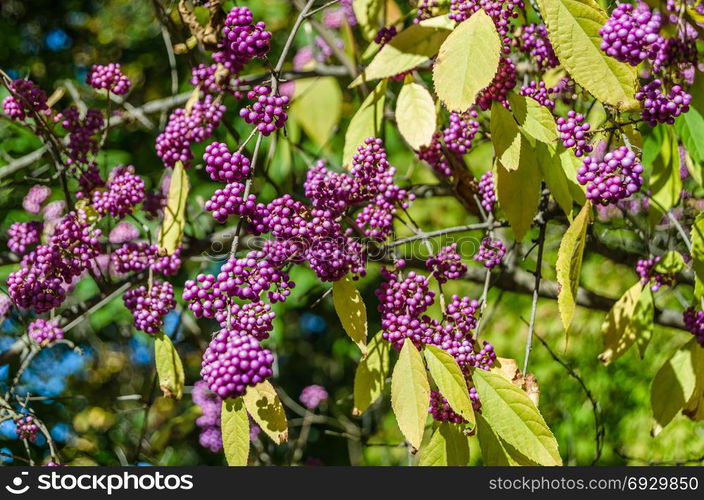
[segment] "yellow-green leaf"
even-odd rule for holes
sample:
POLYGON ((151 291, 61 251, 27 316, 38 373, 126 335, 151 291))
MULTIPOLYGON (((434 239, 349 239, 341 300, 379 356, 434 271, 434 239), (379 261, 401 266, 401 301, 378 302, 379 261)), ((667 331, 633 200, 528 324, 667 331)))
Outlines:
POLYGON ((482 9, 464 21, 449 35, 440 48, 433 70, 433 77, 436 93, 448 109, 452 111, 464 112, 474 103, 479 92, 491 84, 496 73, 499 62, 501 43, 494 22, 482 9))
POLYGON ((155 336, 155 361, 161 390, 166 398, 181 399, 185 383, 184 369, 180 358, 170 338, 160 331, 155 336))
POLYGON ((350 87, 356 86, 364 82, 394 76, 413 69, 427 61, 435 55, 444 41, 450 33, 451 27, 447 22, 447 15, 442 18, 434 18, 410 26, 399 33, 380 50, 361 75, 351 83, 350 87), (438 19, 443 22, 437 22, 438 19))
MULTIPOLYGON (((691 238, 692 250, 691 252, 693 264, 693 268, 695 272, 697 282, 701 283, 704 282, 704 212, 700 212, 696 217, 691 230, 691 238)), ((697 299, 702 296, 697 295, 697 299)))
POLYGON ((370 407, 381 395, 383 391, 389 371, 390 359, 390 343, 384 340, 381 331, 371 339, 368 345, 367 356, 360 361, 355 373, 354 386, 354 407, 353 414, 360 415, 370 407))
POLYGON ((551 43, 560 62, 574 80, 578 84, 602 102, 626 111, 638 110, 639 104, 635 98, 637 73, 638 69, 606 55, 600 48, 601 38, 598 32, 608 19, 607 14, 595 0, 539 0, 541 14, 546 24, 551 43))
POLYGON ((478 369, 473 372, 473 380, 482 404, 482 417, 501 440, 511 446, 528 459, 540 465, 562 465, 556 440, 537 408, 526 393, 514 385, 508 379, 497 373, 478 369))
POLYGON ((422 357, 410 339, 406 338, 398 359, 393 370, 391 386, 391 401, 393 410, 400 429, 408 442, 416 449, 420 448, 423 436, 430 398, 430 389, 425 367, 422 357))
POLYGON ((576 300, 586 240, 586 232, 590 221, 591 209, 591 203, 587 202, 564 234, 559 247, 556 265, 556 275, 559 288, 558 295, 558 307, 564 329, 569 332, 576 306, 576 300))
POLYGON ((702 350, 696 339, 692 339, 674 353, 661 367, 653 379, 651 387, 651 404, 653 419, 652 435, 657 435, 671 421, 690 399, 694 391, 696 381, 695 368, 696 358, 702 350))
POLYGON ((249 414, 267 435, 277 444, 282 444, 288 440, 288 427, 287 420, 284 408, 277 394, 275 389, 269 381, 265 381, 252 387, 248 387, 246 392, 243 398, 245 406, 249 414))
POLYGON ((353 9, 359 27, 364 37, 368 40, 373 40, 380 27, 379 24, 379 19, 384 2, 384 0, 353 0, 353 9))
POLYGON ((186 201, 188 196, 189 188, 188 176, 182 162, 178 161, 175 166, 171 178, 169 192, 166 205, 164 209, 164 216, 158 239, 159 250, 165 252, 170 255, 177 249, 181 242, 185 225, 185 217, 186 201))
POLYGON ((366 308, 361 295, 350 279, 347 276, 333 283, 333 300, 335 309, 345 331, 348 335, 358 346, 362 352, 363 358, 367 353, 367 317, 366 308))
POLYGON ((650 218, 653 223, 659 222, 664 214, 678 203, 682 190, 682 180, 680 174, 678 143, 674 133, 671 128, 666 127, 660 152, 653 162, 650 180, 651 203, 650 218))
POLYGON ((295 81, 295 91, 290 108, 290 116, 301 124, 307 135, 320 147, 326 145, 339 123, 342 109, 342 93, 336 78, 332 77, 323 77, 321 78, 308 78, 295 81))
POLYGON ((540 142, 553 146, 557 143, 558 138, 555 120, 549 109, 541 105, 534 99, 512 93, 510 93, 509 98, 513 114, 524 132, 529 136, 540 142))
POLYGON ((505 442, 498 436, 480 413, 477 416, 477 436, 481 450, 483 462, 484 466, 533 466, 539 465, 528 459, 505 442))
POLYGON ((659 273, 668 274, 678 273, 684 268, 685 264, 683 257, 677 250, 672 250, 665 253, 661 258, 659 262, 655 265, 654 270, 659 273))
POLYGON ((518 124, 512 113, 499 103, 495 101, 492 106, 490 127, 491 133, 491 139, 494 146, 495 154, 496 158, 507 171, 514 171, 518 169, 520 164, 521 152, 525 142, 523 136, 520 131, 518 124))
POLYGON ((697 343, 693 348, 692 362, 695 379, 695 383, 694 388, 690 397, 683 408, 682 413, 692 420, 697 421, 704 420, 704 348, 697 343))
POLYGON ((568 181, 570 191, 574 200, 577 204, 582 205, 586 202, 586 187, 576 182, 577 172, 583 161, 583 160, 575 156, 571 147, 566 149, 561 147, 558 150, 558 154, 562 168, 568 181))
POLYGON ((503 210, 510 225, 513 230, 516 241, 521 241, 531 226, 538 207, 540 197, 541 177, 535 152, 532 148, 526 148, 521 155, 518 169, 514 171, 509 171, 498 161, 496 170, 497 174, 496 183, 498 203, 503 210))
POLYGON ((396 107, 396 118, 399 131, 408 144, 416 151, 430 143, 436 127, 436 119, 435 106, 432 97, 426 88, 416 83, 407 83, 402 88, 399 94, 396 107))
POLYGON ((654 312, 652 300, 649 296, 649 292, 643 293, 643 285, 639 282, 631 287, 614 305, 607 315, 602 325, 601 330, 604 337, 604 351, 598 357, 605 365, 617 359, 622 355, 635 343, 637 338, 642 334, 649 337, 652 330, 653 316, 654 312), (641 300, 642 295, 647 296, 641 300))
POLYGON ((546 184, 549 189, 551 194, 565 214, 570 222, 572 221, 572 210, 574 200, 572 194, 572 190, 570 186, 571 180, 567 178, 559 157, 550 146, 541 142, 536 142, 536 153, 541 172, 546 184))
POLYGON ((221 424, 221 428, 224 452, 227 462, 229 466, 246 466, 248 461, 250 442, 250 432, 248 415, 242 397, 234 399, 230 398, 224 400, 222 405, 221 424))
POLYGON ((428 443, 420 450, 419 466, 467 466, 469 461, 470 453, 468 437, 462 431, 460 425, 443 422, 437 427, 428 443))
POLYGON ((475 421, 473 408, 469 396, 469 390, 464 376, 461 369, 452 355, 438 347, 431 345, 427 345, 425 349, 425 358, 430 372, 440 392, 446 399, 451 408, 460 415, 474 427, 476 425, 475 421))
POLYGON ((343 154, 343 163, 347 168, 351 168, 352 157, 356 152, 358 147, 369 137, 377 137, 381 134, 381 130, 383 122, 386 86, 386 82, 382 81, 377 86, 367 97, 357 111, 351 120, 345 135, 345 142, 343 154))

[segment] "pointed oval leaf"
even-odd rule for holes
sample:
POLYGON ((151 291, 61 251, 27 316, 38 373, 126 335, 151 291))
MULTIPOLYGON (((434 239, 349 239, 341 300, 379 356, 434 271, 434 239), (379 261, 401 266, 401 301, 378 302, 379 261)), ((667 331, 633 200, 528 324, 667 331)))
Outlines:
POLYGON ((348 170, 351 166, 353 156, 356 152, 358 147, 369 137, 378 137, 381 133, 384 115, 384 109, 386 86, 386 82, 382 81, 377 86, 366 98, 351 120, 345 135, 345 143, 343 153, 343 164, 348 170))
POLYGON ((653 305, 648 293, 643 293, 644 286, 639 282, 631 287, 613 306, 602 325, 602 333, 604 337, 604 351, 599 355, 599 359, 606 365, 622 356, 636 341, 641 334, 649 337, 652 329, 654 310, 653 305), (645 299, 641 300, 642 295, 646 295, 645 299))
POLYGON ((459 425, 443 422, 437 428, 434 432, 428 444, 421 449, 419 461, 419 466, 467 466, 469 461, 470 453, 468 437, 463 432, 459 425))
POLYGON ((651 387, 651 405, 653 417, 652 435, 657 435, 673 419, 689 400, 694 391, 696 379, 694 363, 694 357, 701 348, 695 340, 694 338, 675 352, 661 367, 653 379, 651 387))
POLYGON ((551 194, 571 223, 573 219, 572 215, 572 211, 574 200, 572 194, 571 181, 567 176, 563 168, 559 157, 551 147, 541 142, 536 142, 536 153, 538 157, 538 163, 545 182, 551 194))
POLYGON ((669 274, 678 273, 684 268, 685 264, 683 257, 677 250, 671 250, 662 256, 659 262, 655 266, 654 270, 659 273, 669 274))
POLYGON ((436 93, 448 109, 452 111, 464 112, 474 103, 479 92, 491 84, 498 68, 501 44, 494 22, 482 9, 464 21, 449 35, 440 48, 433 70, 433 77, 436 93))
POLYGON ((475 426, 475 421, 473 408, 469 396, 469 390, 464 376, 461 369, 452 355, 438 347, 431 345, 427 345, 425 349, 425 358, 430 372, 441 394, 446 398, 448 403, 453 410, 471 424, 472 428, 475 426))
POLYGON ((694 387, 692 394, 682 410, 683 414, 693 421, 699 421, 704 420, 704 350, 701 345, 697 344, 692 346, 692 362, 695 379, 694 387))
POLYGON ((680 163, 677 137, 671 128, 666 128, 664 133, 659 155, 653 160, 650 182, 651 199, 650 214, 651 222, 655 223, 659 222, 664 214, 678 203, 682 192, 682 180, 680 174, 680 163))
POLYGON ((384 340, 381 331, 371 339, 368 345, 367 356, 360 361, 355 373, 354 386, 354 406, 353 415, 360 415, 370 407, 381 395, 383 391, 389 371, 390 363, 390 343, 384 340))
POLYGON ((342 93, 336 78, 330 77, 295 80, 295 91, 290 108, 290 116, 300 123, 307 135, 320 147, 326 145, 339 123, 342 109, 342 93))
POLYGON ((528 459, 511 446, 502 440, 494 431, 481 414, 477 414, 477 436, 481 450, 483 462, 484 466, 533 466, 539 465, 528 459))
POLYGON ((357 289, 348 277, 345 277, 333 283, 333 300, 335 309, 345 331, 348 335, 358 346, 362 352, 363 358, 367 353, 367 317, 366 308, 361 295, 357 289))
POLYGON ((379 29, 379 19, 384 2, 384 0, 353 0, 352 7, 359 27, 364 37, 368 40, 373 40, 379 29))
POLYGON ((497 162, 496 190, 499 205, 503 210, 514 233, 516 241, 521 241, 531 226, 539 204, 540 198, 541 177, 534 148, 525 148, 521 156, 518 169, 514 171, 507 170, 501 162, 497 162))
POLYGON ((248 415, 242 397, 234 399, 230 398, 223 400, 221 419, 221 428, 224 452, 227 462, 229 466, 246 466, 248 461, 250 442, 250 431, 248 415))
POLYGON ((540 413, 526 393, 514 385, 507 379, 497 373, 478 369, 473 372, 473 380, 482 404, 482 417, 501 440, 511 446, 528 459, 540 465, 562 465, 556 440, 540 413))
POLYGON ((155 336, 155 361, 161 390, 166 398, 181 399, 185 383, 184 369, 180 358, 170 338, 161 332, 158 332, 155 336))
POLYGON ((704 282, 704 212, 700 212, 696 217, 691 230, 691 238, 692 250, 691 252, 693 264, 693 268, 698 282, 704 282))
POLYGON ((365 81, 391 77, 413 69, 427 61, 437 54, 442 44, 451 32, 452 27, 447 21, 446 15, 437 22, 438 18, 433 18, 411 26, 398 33, 395 37, 380 50, 361 75, 351 83, 349 87, 354 87, 365 81))
POLYGON ((637 73, 637 69, 606 55, 600 48, 601 38, 598 32, 608 19, 607 14, 595 0, 539 0, 540 10, 547 27, 550 41, 559 60, 563 66, 577 83, 600 101, 625 111, 638 110, 639 104, 635 98, 637 73))
POLYGON ((524 144, 522 135, 517 122, 511 112, 498 102, 492 104, 490 128, 492 144, 494 145, 495 155, 497 159, 506 170, 511 171, 516 171, 519 167, 522 148, 524 144))
POLYGON ((586 232, 590 221, 591 209, 591 203, 587 202, 565 232, 559 247, 556 265, 557 282, 559 286, 558 297, 558 307, 563 325, 567 332, 570 328, 576 306, 576 300, 586 239, 586 232))
POLYGON ((164 209, 164 216, 158 239, 159 250, 165 252, 171 256, 181 243, 185 224, 185 216, 186 202, 189 190, 189 184, 187 174, 182 162, 178 161, 175 165, 170 182, 169 192, 166 205, 164 209))
POLYGON ((391 391, 391 403, 399 427, 406 439, 415 449, 419 449, 422 441, 427 416, 430 397, 430 389, 425 367, 421 356, 411 340, 407 338, 404 343, 392 374, 391 391))
POLYGON ((252 387, 248 387, 246 392, 243 398, 245 406, 249 414, 267 435, 277 444, 282 444, 288 440, 288 425, 285 410, 277 394, 275 389, 269 381, 265 381, 252 387))
POLYGON ((692 159, 697 163, 704 163, 704 118, 697 109, 692 108, 687 112, 682 114, 675 120, 675 127, 684 145, 692 159))
POLYGON ((419 150, 430 143, 436 128, 436 122, 435 105, 432 97, 426 88, 416 83, 408 83, 402 87, 398 97, 396 109, 396 117, 399 131, 403 137, 414 150, 419 150))
POLYGON ((555 120, 549 109, 541 105, 534 99, 516 94, 512 92, 508 95, 514 117, 518 122, 524 132, 529 136, 545 144, 552 146, 556 144, 558 137, 555 120))

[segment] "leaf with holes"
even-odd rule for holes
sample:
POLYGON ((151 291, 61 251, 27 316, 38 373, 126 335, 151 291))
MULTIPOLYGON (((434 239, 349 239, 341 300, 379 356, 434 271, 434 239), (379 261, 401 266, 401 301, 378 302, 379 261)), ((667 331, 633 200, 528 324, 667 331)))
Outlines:
POLYGON ((354 386, 354 407, 353 414, 360 415, 370 407, 382 394, 390 368, 390 343, 384 340, 381 331, 371 339, 368 345, 367 352, 367 356, 360 360, 359 364, 355 373, 354 386))
POLYGON ((250 429, 248 416, 242 396, 235 399, 230 398, 223 400, 222 406, 221 423, 221 428, 224 452, 227 462, 229 466, 246 466, 248 461, 250 442, 250 429))
POLYGON ((185 378, 183 364, 170 338, 160 331, 155 336, 155 360, 160 387, 166 398, 181 399, 185 383, 185 378))
POLYGON ((277 394, 275 389, 270 382, 265 381, 252 387, 248 387, 246 392, 243 398, 245 406, 249 414, 267 435, 277 444, 282 444, 288 440, 288 424, 284 408, 277 394))

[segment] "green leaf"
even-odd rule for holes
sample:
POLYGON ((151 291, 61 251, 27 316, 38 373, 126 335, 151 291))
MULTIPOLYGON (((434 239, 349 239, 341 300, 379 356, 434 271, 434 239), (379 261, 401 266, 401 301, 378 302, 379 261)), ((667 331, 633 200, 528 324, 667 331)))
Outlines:
POLYGON ((500 58, 501 44, 494 22, 484 11, 480 10, 462 23, 449 35, 440 48, 433 70, 433 78, 437 95, 450 111, 464 112, 474 103, 479 92, 490 85, 496 73, 500 58))
POLYGON ((520 96, 514 93, 509 93, 509 101, 515 118, 525 133, 536 140, 548 145, 552 146, 557 143, 558 137, 555 119, 549 109, 539 104, 536 100, 524 96, 520 96))
POLYGON ((250 432, 248 415, 242 397, 235 399, 229 398, 224 400, 222 405, 221 424, 221 428, 224 452, 227 462, 229 466, 246 466, 248 461, 250 442, 250 432))
POLYGON ((654 270, 659 273, 668 274, 672 274, 680 272, 684 268, 685 264, 683 257, 678 251, 672 250, 662 256, 660 261, 655 266, 654 270))
POLYGON ((416 83, 407 83, 402 88, 399 94, 396 107, 396 117, 399 131, 408 144, 416 151, 430 143, 436 128, 436 120, 435 105, 432 97, 426 88, 416 83))
POLYGON ((530 228, 540 200, 541 177, 535 152, 532 148, 526 148, 521 155, 518 169, 514 171, 507 170, 501 162, 497 162, 497 176, 496 180, 497 196, 500 207, 504 210, 507 219, 514 233, 516 241, 521 241, 530 228))
POLYGON ((515 118, 504 106, 495 101, 492 105, 490 127, 492 144, 493 142, 496 157, 506 170, 511 171, 516 171, 519 167, 522 148, 525 142, 515 118))
POLYGON ((161 332, 158 332, 155 336, 155 361, 161 390, 166 398, 181 399, 185 383, 184 369, 180 358, 170 338, 161 332))
POLYGON ((379 29, 379 18, 384 4, 384 0, 353 0, 353 4, 352 4, 357 23, 364 37, 368 40, 373 40, 379 29))
POLYGON ((693 391, 689 399, 685 404, 682 413, 690 419, 694 421, 699 421, 704 420, 704 349, 701 345, 693 344, 692 364, 695 377, 695 382, 693 391))
POLYGON ((452 355, 438 347, 431 345, 427 345, 425 349, 425 358, 430 372, 441 394, 446 398, 448 403, 453 410, 471 424, 472 428, 476 425, 473 408, 469 396, 469 390, 464 376, 461 369, 452 355))
POLYGON ((560 159, 558 155, 547 145, 541 142, 537 142, 535 147, 542 176, 553 197, 565 214, 570 222, 572 221, 572 215, 573 201, 572 190, 570 186, 571 181, 567 178, 560 159))
POLYGON ((320 147, 326 145, 338 126, 340 120, 342 107, 342 93, 336 78, 332 77, 325 77, 321 78, 308 78, 295 81, 295 91, 290 108, 290 116, 301 124, 307 135, 320 147))
POLYGON ((188 177, 182 162, 178 161, 174 167, 170 183, 169 192, 166 205, 164 209, 164 216, 158 239, 159 250, 171 255, 177 249, 181 242, 185 225, 185 213, 186 205, 189 189, 188 177))
POLYGON ((370 407, 381 395, 383 391, 389 371, 390 363, 390 343, 384 340, 382 336, 382 331, 373 337, 369 343, 366 357, 361 359, 355 373, 354 386, 354 406, 353 415, 360 415, 370 407))
POLYGON ((288 424, 284 408, 277 394, 275 389, 269 381, 265 381, 257 385, 248 387, 246 392, 243 398, 245 406, 249 414, 265 433, 277 444, 282 444, 288 440, 288 424))
POLYGON ((558 307, 564 329, 569 332, 574 315, 581 271, 587 231, 591 216, 591 203, 587 201, 562 238, 558 252, 556 266, 556 273, 558 285, 558 307))
POLYGON ((659 222, 664 214, 678 203, 682 189, 682 181, 679 170, 679 153, 676 138, 671 128, 666 128, 659 156, 655 158, 650 178, 651 206, 650 214, 651 222, 655 223, 659 222))
POLYGON ((680 115, 675 122, 675 127, 683 144, 695 162, 700 163, 704 162, 704 119, 697 109, 692 108, 687 112, 680 115))
POLYGON ((360 293, 348 277, 345 277, 333 283, 333 300, 335 309, 345 331, 348 335, 358 346, 362 352, 363 358, 367 353, 367 317, 366 308, 360 293))
POLYGON ((639 282, 631 287, 614 305, 607 315, 602 325, 601 330, 604 337, 604 351, 599 355, 599 359, 606 365, 622 356, 636 341, 639 336, 651 337, 654 318, 654 308, 651 293, 643 293, 644 286, 639 282))
POLYGON ((427 61, 437 54, 440 47, 450 33, 451 29, 447 22, 447 16, 443 16, 442 23, 435 22, 438 18, 430 19, 411 26, 399 33, 380 50, 361 75, 354 80, 348 87, 352 88, 366 81, 390 77, 413 69, 427 61))
POLYGON ((421 449, 419 461, 419 466, 467 466, 469 461, 470 454, 468 438, 463 433, 459 425, 442 422, 434 432, 428 444, 421 449))
MULTIPOLYGON (((693 267, 698 282, 704 282, 704 212, 700 212, 696 217, 691 230, 691 239, 692 249, 691 253, 693 262, 693 267)), ((696 296, 700 299, 700 295, 696 296)))
POLYGON ((578 168, 582 165, 582 159, 576 157, 572 149, 560 148, 558 154, 563 171, 568 182, 570 191, 575 202, 580 205, 586 204, 586 187, 576 182, 578 168))
POLYGON ((638 110, 639 104, 635 98, 637 73, 637 68, 620 62, 604 53, 600 48, 601 38, 598 32, 608 19, 608 15, 595 0, 539 0, 541 14, 546 24, 551 43, 560 62, 577 84, 581 86, 600 101, 624 111, 638 110))
POLYGON ((430 397, 430 389, 424 364, 420 354, 410 339, 406 338, 393 371, 391 385, 391 404, 400 429, 406 439, 415 449, 419 449, 422 441, 430 397))
POLYGON ((540 413, 527 394, 504 377, 496 373, 478 369, 473 371, 473 380, 482 404, 482 417, 489 425, 493 431, 502 441, 516 449, 523 456, 539 465, 562 465, 556 440, 540 413))
POLYGON ((386 86, 386 82, 382 81, 377 86, 367 97, 357 111, 351 120, 345 136, 345 142, 343 154, 343 163, 347 168, 351 168, 352 157, 356 152, 358 147, 369 137, 376 137, 380 136, 383 121, 386 86))
POLYGON ((686 344, 675 352, 660 368, 652 381, 650 398, 653 417, 653 425, 651 433, 656 436, 671 421, 690 399, 694 391, 696 381, 695 368, 695 359, 701 349, 695 338, 686 344))
POLYGON ((528 459, 511 446, 502 440, 494 431, 481 414, 477 414, 477 436, 481 449, 483 462, 485 466, 533 466, 539 465, 528 459))

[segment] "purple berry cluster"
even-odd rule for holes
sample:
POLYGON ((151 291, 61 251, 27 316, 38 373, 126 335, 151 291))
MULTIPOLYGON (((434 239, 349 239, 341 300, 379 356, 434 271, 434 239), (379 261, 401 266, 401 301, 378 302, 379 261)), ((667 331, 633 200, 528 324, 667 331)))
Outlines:
POLYGON ((245 394, 247 387, 255 386, 271 377, 274 358, 272 353, 268 350, 263 348, 257 339, 245 332, 235 329, 223 328, 214 336, 204 354, 202 363, 201 376, 208 386, 210 390, 223 399, 236 398, 245 394))
POLYGON ((448 422, 456 424, 462 424, 466 423, 466 420, 458 414, 452 410, 446 398, 438 391, 433 390, 430 394, 430 399, 428 413, 432 416, 434 420, 441 422, 448 422))
POLYGON ((161 331, 164 323, 163 318, 167 313, 176 307, 176 303, 174 299, 174 293, 172 285, 168 282, 154 281, 150 287, 142 286, 128 290, 123 297, 124 303, 127 309, 129 309, 133 316, 135 328, 150 334, 155 334, 161 331))
POLYGON ((644 285, 650 284, 651 290, 654 292, 658 291, 662 286, 673 286, 677 276, 675 273, 660 273, 655 269, 657 265, 661 260, 660 256, 647 259, 639 259, 637 263, 636 270, 641 279, 641 283, 644 285))
POLYGON ((109 214, 113 217, 122 218, 132 213, 134 207, 145 199, 145 184, 143 180, 134 173, 134 167, 121 165, 112 170, 108 179, 106 190, 94 190, 92 197, 92 206, 100 215, 104 216, 109 214))
POLYGON ((605 24, 600 28, 599 33, 602 38, 601 49, 609 55, 620 61, 636 66, 646 59, 655 57, 662 39, 659 33, 662 22, 660 13, 651 11, 646 3, 641 2, 636 6, 629 3, 622 3, 618 4, 605 24))
POLYGON ((329 396, 325 388, 319 385, 310 385, 303 389, 299 397, 300 402, 308 409, 312 410, 318 407, 319 405, 327 400, 329 396))
POLYGON ((476 102, 480 109, 484 111, 490 109, 493 101, 497 101, 510 110, 510 105, 507 98, 508 94, 516 85, 516 66, 510 58, 501 56, 497 72, 492 83, 478 95, 476 102))
POLYGON ((414 24, 418 24, 422 21, 433 17, 433 10, 437 5, 437 0, 419 0, 417 7, 416 15, 413 21, 414 24))
POLYGON ((683 320, 686 329, 690 331, 695 337, 698 343, 704 348, 704 311, 696 311, 694 307, 688 307, 683 314, 683 320))
POLYGON ((397 35, 397 28, 394 26, 384 26, 378 31, 375 37, 374 42, 382 47, 391 41, 391 39, 397 35))
POLYGON ((226 108, 219 101, 208 94, 203 99, 196 102, 191 109, 179 108, 172 113, 164 130, 156 139, 156 152, 167 167, 174 167, 178 161, 182 161, 185 167, 190 167, 193 156, 190 148, 192 144, 199 143, 212 136, 213 130, 219 125, 226 108))
POLYGON ((123 74, 119 63, 110 63, 106 65, 93 65, 86 78, 86 83, 95 89, 103 89, 118 95, 123 95, 127 93, 131 87, 131 83, 127 76, 123 74))
POLYGON ((552 110, 555 105, 555 101, 551 98, 551 94, 557 93, 554 88, 547 88, 544 82, 531 81, 528 85, 522 85, 518 93, 522 96, 530 97, 536 101, 541 105, 546 107, 552 110))
POLYGON ((643 120, 653 127, 660 123, 674 124, 675 120, 680 114, 688 112, 692 96, 688 93, 679 85, 672 86, 671 90, 665 95, 661 89, 662 85, 661 80, 655 79, 643 87, 640 91, 636 93, 636 99, 642 102, 643 109, 642 116, 643 120))
POLYGON ((98 153, 99 143, 98 139, 99 131, 104 127, 104 119, 102 114, 99 110, 91 108, 87 110, 83 117, 76 106, 71 106, 55 116, 54 120, 58 123, 68 132, 69 140, 67 147, 68 163, 71 164, 88 162, 90 154, 94 155, 98 153))
POLYGON ((113 244, 120 244, 132 241, 138 238, 140 234, 138 229, 133 225, 128 222, 124 221, 117 224, 111 231, 108 238, 109 242, 113 244))
POLYGON ((442 134, 438 132, 433 135, 431 142, 428 146, 424 146, 417 152, 419 159, 429 164, 436 174, 442 177, 450 177, 452 174, 452 168, 443 151, 442 140, 442 134))
POLYGON ((452 112, 449 117, 449 125, 443 131, 443 142, 448 150, 460 156, 467 154, 472 146, 472 141, 480 128, 480 124, 476 119, 478 115, 475 109, 471 108, 462 114, 452 112))
POLYGON ((468 19, 476 12, 482 9, 491 17, 504 44, 504 52, 509 53, 511 41, 509 34, 511 29, 511 20, 518 17, 519 10, 524 8, 525 4, 522 0, 450 0, 450 9, 449 18, 454 20, 459 23, 468 19))
POLYGON ((9 250, 19 255, 25 255, 32 247, 40 242, 43 227, 43 223, 39 221, 22 222, 13 223, 8 230, 8 241, 7 245, 9 250))
POLYGON ((586 153, 590 153, 594 148, 588 143, 589 137, 590 124, 584 121, 585 117, 581 114, 579 114, 572 110, 570 110, 566 119, 562 117, 557 118, 557 129, 560 135, 564 148, 574 148, 575 156, 580 157, 586 153))
POLYGON ((120 274, 127 274, 133 272, 141 272, 150 267, 155 272, 165 275, 176 275, 181 265, 180 253, 182 248, 180 246, 175 250, 173 254, 165 255, 161 254, 157 245, 153 245, 143 242, 134 242, 130 241, 125 243, 114 251, 111 256, 112 265, 115 271, 120 274))
POLYGON ((434 256, 427 259, 425 263, 426 267, 441 285, 449 280, 459 279, 467 270, 467 266, 462 262, 461 257, 457 251, 457 244, 454 243, 443 248, 434 256))
POLYGON ((206 64, 200 64, 192 68, 192 76, 190 82, 194 87, 197 87, 205 93, 210 94, 215 96, 222 93, 227 93, 238 99, 242 99, 242 93, 239 89, 240 84, 240 80, 232 77, 229 71, 223 67, 216 64, 204 65, 206 64))
POLYGON ((479 193, 481 197, 480 200, 482 207, 489 213, 493 212, 495 204, 497 200, 494 181, 493 172, 490 170, 481 176, 480 181, 478 184, 479 193))
POLYGON ((356 26, 358 22, 353 7, 353 0, 340 0, 340 7, 336 9, 327 9, 324 14, 323 21, 325 27, 336 30, 340 29, 345 23, 349 26, 352 27, 356 26))
POLYGON ((28 331, 30 338, 43 347, 64 338, 64 331, 58 324, 58 320, 51 320, 37 319, 28 325, 28 331))
POLYGON ((288 118, 286 111, 289 101, 287 96, 272 95, 272 90, 270 86, 258 85, 248 92, 247 98, 255 102, 252 104, 240 110, 240 115, 248 124, 256 124, 257 129, 262 135, 267 136, 279 129, 283 128, 288 118))
POLYGON ((544 25, 534 24, 529 24, 522 27, 518 43, 520 50, 532 57, 539 69, 544 70, 558 66, 559 62, 554 52, 553 48, 549 39, 547 30, 544 25))
POLYGON ((9 86, 12 94, 6 97, 3 101, 3 109, 6 115, 15 120, 22 121, 36 113, 38 114, 48 112, 47 98, 45 92, 30 80, 23 79, 19 79, 11 82, 9 86))
POLYGON ((36 440, 39 427, 36 422, 35 418, 31 415, 25 415, 18 418, 14 421, 16 427, 16 431, 19 439, 26 440, 30 442, 34 442, 36 440))
POLYGON ((261 212, 262 207, 258 205, 254 194, 248 194, 246 200, 244 199, 245 185, 239 182, 233 182, 226 185, 224 188, 216 190, 210 200, 206 201, 204 206, 205 210, 211 212, 214 219, 221 223, 225 223, 229 216, 235 215, 241 217, 256 216, 257 213, 261 212))
POLYGON ((265 23, 261 22, 254 23, 252 12, 248 8, 244 7, 233 7, 227 15, 222 33, 222 38, 217 51, 213 53, 213 59, 224 66, 233 75, 239 74, 249 61, 256 57, 264 57, 270 49, 271 33, 267 31, 265 23))
POLYGON ((215 453, 222 451, 223 447, 221 428, 222 399, 210 391, 206 382, 200 380, 195 382, 191 394, 193 402, 200 407, 201 414, 196 420, 196 424, 201 430, 199 438, 199 444, 205 448, 215 453))
POLYGON ((41 210, 41 206, 51 194, 51 190, 49 187, 38 184, 31 187, 30 189, 23 199, 22 206, 27 212, 33 215, 37 215, 41 210))
POLYGON ((218 142, 213 142, 206 147, 203 157, 206 172, 209 174, 212 180, 222 182, 240 182, 250 175, 250 160, 239 152, 231 153, 226 144, 218 142))
POLYGON ((503 258, 506 252, 505 244, 501 240, 488 238, 484 238, 481 243, 478 251, 474 257, 474 260, 482 263, 488 270, 500 265, 503 258))
POLYGON ((603 205, 612 204, 628 197, 635 193, 641 188, 643 181, 642 177, 643 167, 636 157, 635 153, 624 146, 606 154, 601 162, 592 157, 587 157, 579 168, 577 174, 577 179, 579 183, 586 186, 586 197, 596 203, 603 205))

